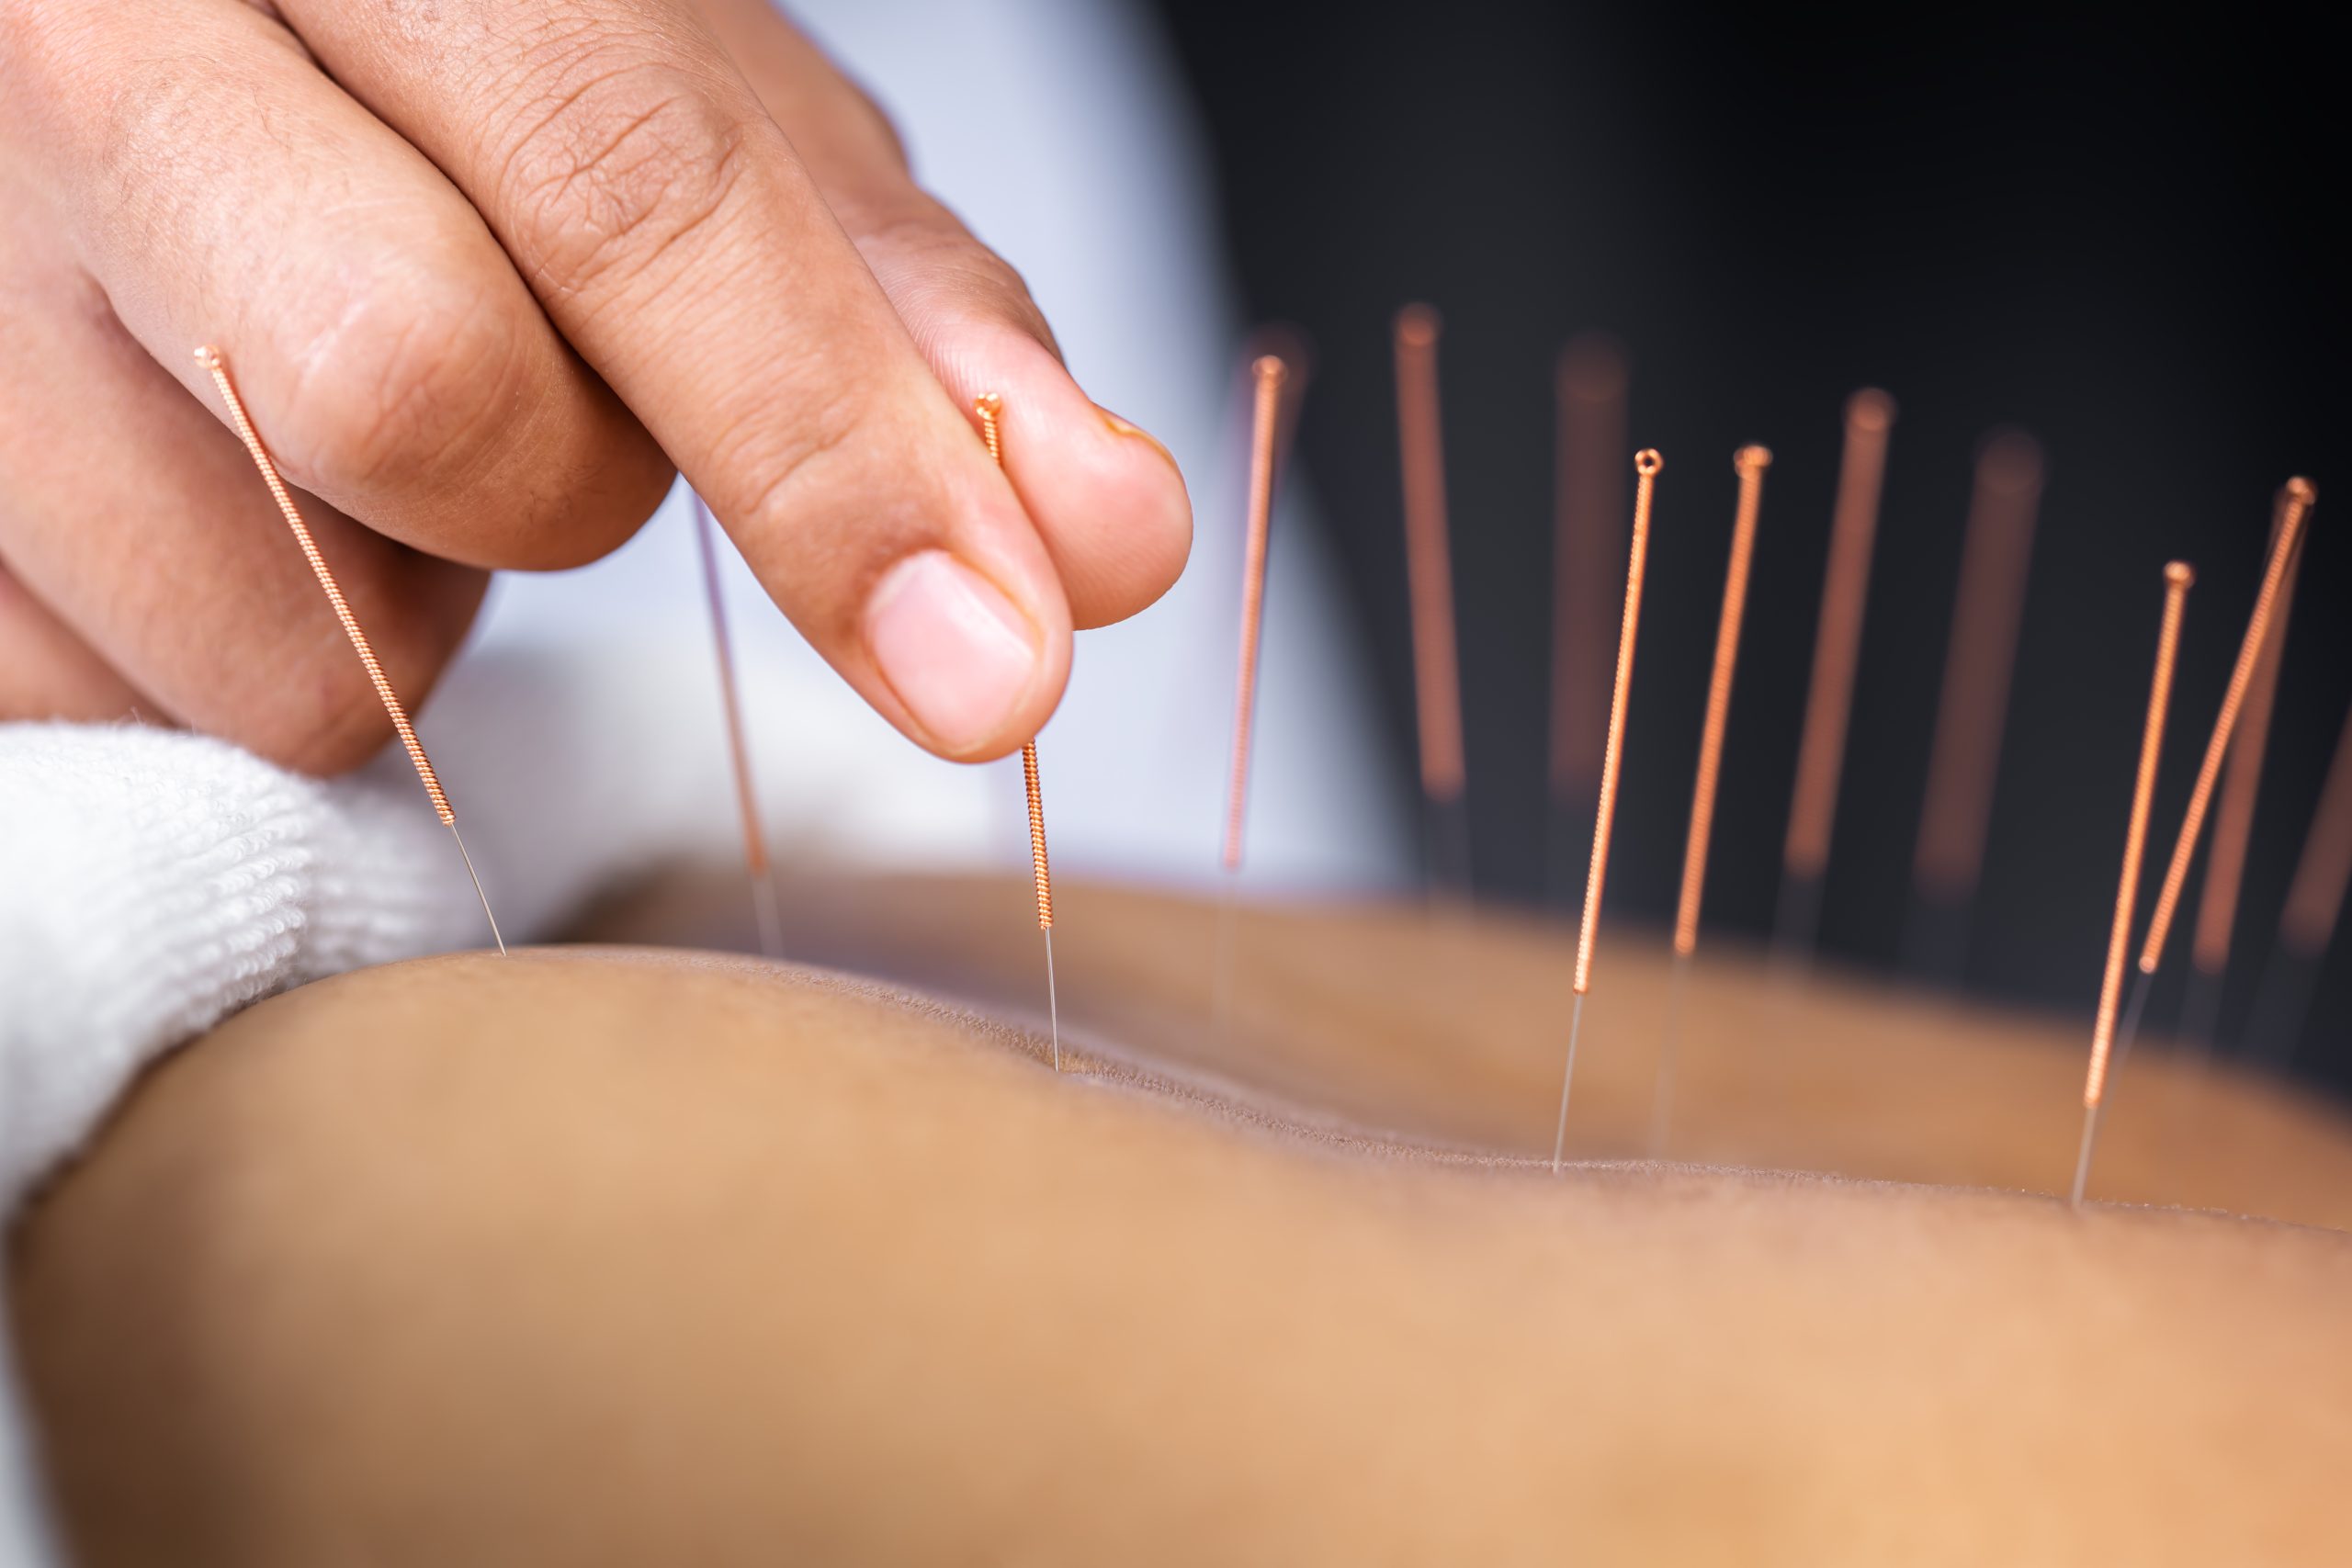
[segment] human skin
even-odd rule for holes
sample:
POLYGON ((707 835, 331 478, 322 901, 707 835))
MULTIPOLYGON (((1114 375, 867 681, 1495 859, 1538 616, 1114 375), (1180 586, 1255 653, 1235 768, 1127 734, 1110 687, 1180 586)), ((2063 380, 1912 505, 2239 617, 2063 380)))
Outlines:
POLYGON ((217 344, 398 690, 420 703, 471 623, 489 569, 573 566, 614 549, 650 514, 678 468, 697 487, 779 605, 849 683, 916 741, 958 760, 1000 756, 1036 732, 1063 689, 1072 630, 1133 615, 1172 582, 1189 548, 1190 506, 1166 451, 1078 389, 1017 275, 915 183, 888 122, 764 0, 0 0, 0 716, 180 721, 303 770, 339 771, 372 755, 389 720, 236 440, 194 348, 217 344), (1000 472, 975 434, 973 400, 1003 397, 1007 467, 1000 472))
MULTIPOLYGON (((1302 915, 1256 931, 1252 1033, 1295 1091, 1282 1099, 1178 1053, 1140 1054, 1090 1031, 1057 1077, 1038 1033, 871 984, 743 959, 615 948, 459 956, 345 976, 258 1005, 164 1066, 30 1215, 17 1242, 12 1310, 68 1533, 83 1562, 2340 1562, 2352 1548, 2337 1462, 2352 1442, 2352 1357, 2341 1332, 2352 1245, 2339 1231, 1990 1190, 1694 1166, 1520 1158, 1374 1134, 1345 1115, 1350 1026, 1312 1023, 1343 1010, 1267 983, 1307 947, 1370 940, 1354 987, 1396 1015, 1360 1060, 1383 1098, 1423 1013, 1393 1005, 1455 967, 1426 943, 1419 965, 1380 945, 1379 918, 1302 915)), ((1817 1123, 1879 1111, 1878 1083, 1826 1084, 1849 1045, 1775 1040, 1817 1123)), ((1171 930, 1144 900, 1074 897, 1111 968, 1171 930)), ((2352 1157, 2342 1122, 2268 1107, 2276 1158, 2352 1157)), ((1979 1016, 2022 1122, 2037 1072, 1979 1016)), ((1419 1055, 1459 1062, 1478 1100, 1471 1031, 1420 1033, 1419 1055)), ((1471 1001, 1453 1018, 1506 1033, 1513 1004, 1471 1001)))
MULTIPOLYGON (((1418 1142, 1549 1159, 1556 1126, 1576 932, 1536 916, 1362 900, 1235 906, 1228 1016, 1213 1014, 1218 903, 1065 878, 1057 883, 1057 968, 1065 1045, 1108 1042, 1128 1055, 1265 1100, 1418 1142)), ((1601 928, 1566 1130, 1571 1156, 1684 1160, 1913 1182, 2069 1192, 2079 1143, 2090 1021, 1919 992, 1827 971, 1799 980, 1734 942, 1702 944, 1690 969, 1662 1142, 1656 1101, 1671 988, 1669 951, 1655 932, 1601 928)), ((2265 1076, 2172 1048, 2152 1023, 2110 1092, 2087 1192, 2095 1199, 2205 1208, 2352 1231, 2352 1141, 2337 1111, 2265 1076)), ((805 874, 783 890, 784 950, 797 957, 963 998, 1044 1027, 1044 963, 1023 883, 989 876, 871 877, 805 874)), ((583 933, 600 940, 742 950, 754 944, 742 874, 737 870, 668 874, 617 899, 583 933)))

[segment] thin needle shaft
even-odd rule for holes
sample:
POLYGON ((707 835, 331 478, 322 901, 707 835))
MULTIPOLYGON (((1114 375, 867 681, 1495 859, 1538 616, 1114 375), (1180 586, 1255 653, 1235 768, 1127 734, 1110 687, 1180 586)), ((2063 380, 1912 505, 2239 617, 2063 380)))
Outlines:
POLYGON ((1042 928, 1048 985, 1049 1023, 1053 1070, 1059 1072, 1057 996, 1054 969, 1054 953, 1051 926, 1047 925, 1042 928))
POLYGON ((464 864, 493 935, 493 939, 502 956, 507 956, 507 950, 480 879, 455 821, 451 820, 447 824, 458 848, 464 864))
POLYGON ((1771 461, 1771 452, 1758 445, 1742 447, 1735 457, 1739 491, 1690 812, 1674 935, 1675 953, 1686 957, 1695 950, 1724 734, 1732 694, 1765 473, 1771 461))
POLYGON ((1223 863, 1227 888, 1220 906, 1213 1001, 1216 1026, 1226 1026, 1231 987, 1233 886, 1241 867, 1261 640, 1264 586, 1279 428, 1284 415, 1283 391, 1287 373, 1283 360, 1271 354, 1259 356, 1251 366, 1255 383, 1238 652, 1223 863))
POLYGON ((1914 864, 1913 949, 1937 974, 1955 979, 1964 956, 1966 912, 1979 884, 2043 476, 2041 448, 2030 436, 2014 430, 1994 434, 1978 455, 1914 864))
POLYGON ((771 959, 783 957, 781 918, 752 772, 724 602, 714 517, 698 492, 691 491, 697 542, 714 642, 724 718, 744 843, 746 865, 763 953, 771 959))
MULTIPOLYGON (((1057 990, 1054 970, 1051 936, 1054 921, 1051 882, 1043 810, 1036 743, 1034 738, 1023 744, 1021 751, 1028 820, 1037 923, 1045 940, 1052 1065, 1057 1073, 1061 1067, 1058 1040, 1057 990)), ((1001 468, 1004 463, 1000 421, 1004 404, 999 393, 982 393, 974 402, 988 452, 1001 468)))
POLYGON ((1222 866, 1227 874, 1238 873, 1242 857, 1272 489, 1276 427, 1285 368, 1279 357, 1261 355, 1252 367, 1256 379, 1236 694, 1222 866))
POLYGON ((1784 884, 1776 925, 1776 944, 1786 958, 1801 961, 1809 955, 1817 931, 1821 885, 1826 874, 1860 642, 1871 564, 1891 430, 1895 418, 1895 400, 1882 389, 1868 389, 1856 392, 1847 404, 1844 447, 1796 776, 1783 857, 1784 884))
MULTIPOLYGON (((2222 784, 2211 846, 2192 931, 2191 953, 2197 992, 2208 1009, 2218 1002, 2220 982, 2227 967, 2291 608, 2302 551, 2299 547, 2290 555, 2272 621, 2249 686, 2222 784)), ((2284 522, 2290 494, 2282 488, 2274 509, 2273 545, 2284 522)), ((2183 1032, 2201 1043, 2211 1034, 2211 1016, 2183 1032)))
POLYGON ((1595 935, 1603 893, 1633 671, 1656 476, 1663 467, 1658 452, 1645 448, 1635 455, 1636 487, 1626 587, 1593 842, 1581 919, 1574 982, 1574 1005, 1553 1163, 1555 1175, 1560 1168, 1583 999, 1589 988, 1595 935))
POLYGON ((2180 829, 2139 959, 2141 971, 2152 975, 2156 972, 2190 862, 2196 851, 2215 784, 2275 614, 2288 565, 2317 491, 2309 480, 2297 476, 2287 482, 2287 501, 2273 538, 2267 568, 2180 829))
POLYGON ((1566 1126, 1585 998, 1585 993, 1580 990, 1574 996, 1570 1030, 1568 1037, 1555 1147, 1552 1157, 1552 1171, 1556 1176, 1562 1169, 1566 1126))
POLYGON ((1689 824, 1673 942, 1675 955, 1671 995, 1654 1090, 1652 1144, 1654 1155, 1664 1146, 1679 1023, 1681 988, 1697 938, 1724 741, 1733 688, 1764 479, 1772 458, 1769 448, 1752 445, 1740 448, 1734 458, 1739 491, 1689 824))
POLYGON ((1437 367, 1438 315, 1430 306, 1416 304, 1400 310, 1395 325, 1395 356, 1421 779, 1428 809, 1431 857, 1453 862, 1438 867, 1441 882, 1466 896, 1470 886, 1464 802, 1465 779, 1449 547, 1437 367))
MULTIPOLYGON (((455 813, 402 705, 256 430, 227 367, 222 353, 209 344, 195 350, 196 361, 209 372, 231 415, 233 425, 296 539, 384 706, 439 819, 457 836, 455 813)), ((460 836, 457 840, 468 873, 488 917, 491 907, 460 836)), ((507 952, 492 916, 490 920, 502 957, 507 952)))
POLYGON ((2084 1093, 2085 1126, 2071 1201, 2078 1208, 2083 1200, 2108 1078, 2109 1061, 2145 844, 2147 823, 2169 704, 2185 600, 2195 577, 2188 565, 2176 560, 2165 567, 2165 597, 2128 825, 2124 854, 2084 1093))

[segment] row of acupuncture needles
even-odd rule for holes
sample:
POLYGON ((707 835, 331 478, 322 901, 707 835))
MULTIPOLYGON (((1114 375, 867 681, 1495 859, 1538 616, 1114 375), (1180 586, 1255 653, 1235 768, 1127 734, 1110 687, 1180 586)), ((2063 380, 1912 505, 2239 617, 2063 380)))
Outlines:
MULTIPOLYGON (((2192 569, 2168 563, 2156 656, 2086 1085, 2074 1201, 2083 1200, 2109 1079, 2129 1055, 2224 763, 2230 770, 2198 922, 2189 1020, 2207 1031, 2235 905, 2305 519, 2316 492, 2299 478, 2280 491, 2260 587, 2147 930, 2128 1001, 2119 1001, 2192 569)), ((1606 518, 1620 487, 1595 478, 1623 438, 1624 368, 1611 344, 1573 344, 1562 361, 1551 783, 1555 805, 1589 794, 1593 810, 1552 1165, 1560 1170, 1619 790, 1660 454, 1634 454, 1633 515, 1603 731, 1597 751, 1583 739, 1598 708, 1596 569, 1615 564, 1606 518)), ((1904 945, 1913 969, 1955 980, 1979 880, 2043 477, 2041 452, 2030 436, 2005 429, 1979 448, 1913 870, 1914 903, 1904 945)), ((1859 663, 1872 552, 1897 406, 1884 391, 1866 388, 1849 399, 1787 832, 1773 947, 1788 965, 1808 964, 1815 941, 1859 663)), ((1466 902, 1470 889, 1468 820, 1438 384, 1439 315, 1417 303, 1396 316, 1394 350, 1419 750, 1433 893, 1466 902)), ((1231 1021, 1235 893, 1243 861, 1273 500, 1305 379, 1281 353, 1253 355, 1235 694, 1212 985, 1213 1019, 1221 1032, 1231 1021)), ((1734 453, 1735 509, 1676 907, 1668 1010, 1652 1110, 1651 1150, 1666 1145, 1687 979, 1697 945, 1713 817, 1770 451, 1752 444, 1734 453)), ((2352 875, 2352 718, 2348 720, 2281 924, 2280 952, 2306 967, 2330 938, 2352 875)), ((708 513, 696 499, 696 524, 751 878, 765 950, 778 952, 775 895, 758 818, 708 513)), ((1021 750, 1055 1068, 1060 1068, 1051 894, 1035 739, 1021 750)), ((982 440, 1001 467, 1005 404, 991 392, 973 405, 982 440)), ((2275 959, 2256 1012, 2300 1009, 2275 959)))
MULTIPOLYGON (((2185 1011, 2194 1037, 2208 1032, 2231 933, 2312 485, 2297 477, 2278 496, 2264 572, 2142 945, 2128 1000, 2118 1005, 2192 569, 2171 562, 2084 1097, 2085 1119, 2073 1196, 2083 1201, 2110 1077, 2129 1055, 2218 786, 2222 807, 2191 948, 2195 973, 2185 1011)), ((1914 950, 1928 922, 1964 910, 1981 871, 1986 818, 2041 479, 2039 450, 2024 436, 2004 432, 1980 452, 1915 870, 1914 950)), ((1775 945, 1801 963, 1814 943, 1858 661, 1871 556, 1895 407, 1887 394, 1868 388, 1851 398, 1788 832, 1775 945)), ((1422 784, 1430 809, 1432 885, 1469 894, 1468 835, 1438 393, 1436 311, 1415 304, 1396 320, 1395 355, 1422 784)), ((1233 887, 1241 868, 1273 490, 1297 395, 1283 356, 1255 357, 1235 712, 1225 828, 1214 1007, 1221 1028, 1229 1012, 1233 887)), ((1734 455, 1738 491, 1677 907, 1668 1019, 1653 1108, 1653 1147, 1665 1143, 1683 988, 1695 944, 1723 747, 1769 452, 1751 445, 1734 455)), ((1622 765, 1659 453, 1636 453, 1633 525, 1579 928, 1553 1166, 1560 1167, 1622 765)), ((2332 935, 2352 877, 2352 718, 2348 718, 2289 897, 2256 1022, 2300 1013, 2317 956, 2332 935)), ((438 818, 449 829, 502 956, 507 950, 449 801, 404 707, 254 425, 222 353, 208 344, 196 355, 369 678, 438 818)), ((763 953, 782 955, 781 921, 747 745, 710 513, 696 495, 694 513, 749 875, 763 953)), ((1563 455, 1622 415, 1623 366, 1572 352, 1561 373, 1563 455)), ((1035 738, 1022 747, 1037 923, 1043 939, 1052 1064, 1061 1069, 1052 938, 1054 914, 1035 738)), ((1554 790, 1578 780, 1583 760, 1564 736, 1577 717, 1578 660, 1565 612, 1555 631, 1554 790)), ((1598 555, 1592 491, 1561 481, 1561 607, 1598 555)), ((1003 400, 987 392, 973 409, 990 458, 1003 466, 1003 400)))
MULTIPOLYGON (((2301 478, 2280 491, 2264 577, 2144 939, 2128 1000, 2119 1001, 2191 570, 2167 564, 2156 661, 2126 833, 2125 859, 2095 1025, 2074 1197, 2084 1195, 2109 1079, 2129 1054, 2224 763, 2231 769, 2199 915, 2196 961, 2201 977, 2224 959, 2304 522, 2316 492, 2301 478)), ((2040 447, 2019 432, 1998 431, 1979 449, 1914 867, 1914 907, 1905 942, 1914 969, 1955 977, 1984 849, 2042 479, 2040 447)), ((1600 666, 1582 637, 1594 562, 1613 562, 1599 516, 1611 489, 1585 477, 1605 439, 1623 437, 1623 366, 1607 351, 1581 344, 1564 356, 1552 772, 1555 800, 1588 786, 1593 811, 1552 1166, 1560 1170, 1615 817, 1660 454, 1635 453, 1631 530, 1603 732, 1595 759, 1576 738, 1597 706, 1587 676, 1600 666)), ((1788 829, 1773 945, 1786 964, 1806 964, 1815 944, 1859 662, 1871 561, 1896 407, 1886 392, 1866 388, 1849 400, 1788 829)), ((1470 887, 1463 733, 1448 544, 1437 367, 1440 321, 1433 309, 1414 304, 1397 315, 1394 345, 1419 741, 1433 891, 1466 900, 1470 887)), ((1280 353, 1251 357, 1249 452, 1233 720, 1211 1004, 1220 1032, 1230 1023, 1236 888, 1243 860, 1273 500, 1304 379, 1280 353)), ((1734 453, 1734 516, 1676 908, 1668 1011, 1652 1106, 1652 1152, 1666 1145, 1685 989, 1697 942, 1726 729, 1770 452, 1752 444, 1734 453)), ((2348 721, 2281 925, 2282 949, 2301 960, 2325 946, 2352 879, 2352 719, 2348 721)), ((750 872, 764 948, 777 950, 774 890, 758 821, 708 515, 696 500, 696 521, 750 872)), ((1055 1067, 1060 1067, 1051 889, 1035 739, 1021 752, 1055 1067)), ((973 405, 982 439, 1001 466, 1005 405, 992 393, 973 405)), ((2291 991, 2274 967, 2263 1002, 2291 991)))
MULTIPOLYGON (((2130 1053, 2225 762, 2230 772, 2200 907, 2187 1021, 2199 1038, 2209 1033, 2236 905, 2302 533, 2316 491, 2300 477, 2280 491, 2260 586, 2143 938, 2127 1000, 2120 996, 2190 567, 2169 563, 2159 646, 2088 1071, 2074 1200, 2086 1182, 2109 1079, 2130 1053)), ((1979 448, 1914 866, 1905 958, 1915 972, 1956 981, 1979 880, 2044 471, 2039 446, 2020 432, 2001 430, 1979 448)), ((1633 515, 1606 720, 1596 755, 1586 736, 1597 709, 1595 563, 1609 563, 1608 485, 1594 480, 1609 447, 1623 451, 1625 374, 1611 344, 1585 339, 1562 356, 1550 784, 1555 807, 1588 795, 1594 817, 1578 930, 1553 1168, 1562 1168, 1576 1062, 1615 815, 1659 454, 1635 453, 1633 515)), ((1807 966, 1815 944, 1859 664, 1871 564, 1897 405, 1884 391, 1865 388, 1849 400, 1786 837, 1772 947, 1785 967, 1807 966)), ((1433 886, 1467 893, 1460 697, 1449 580, 1436 368, 1439 318, 1427 305, 1408 306, 1395 321, 1396 371, 1421 780, 1429 815, 1433 886)), ((1769 452, 1753 445, 1734 455, 1738 489, 1676 911, 1667 1016, 1652 1109, 1652 1151, 1666 1144, 1687 973, 1696 946, 1715 801, 1769 452)), ((2348 718, 2286 908, 2255 1018, 2256 1036, 2291 1040, 2352 877, 2352 716, 2348 718)))

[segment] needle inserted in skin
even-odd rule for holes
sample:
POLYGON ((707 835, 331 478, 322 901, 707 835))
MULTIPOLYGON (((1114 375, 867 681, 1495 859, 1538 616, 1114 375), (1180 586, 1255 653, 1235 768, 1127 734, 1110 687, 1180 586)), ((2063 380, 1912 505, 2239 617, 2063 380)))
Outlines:
POLYGON ((1915 963, 1937 977, 1956 980, 1963 965, 1968 912, 1979 883, 2043 476, 2041 449, 2031 437, 2015 430, 1994 434, 1978 455, 1914 865, 1912 928, 1905 944, 1915 963))
POLYGON ((1431 307, 1419 304, 1405 307, 1395 321, 1395 352, 1400 452, 1422 785, 1428 807, 1432 861, 1447 861, 1438 880, 1466 897, 1470 890, 1464 751, 1451 576, 1437 367, 1438 314, 1431 307))
MULTIPOLYGON (((2300 547, 2290 554, 2273 619, 2245 697, 2238 733, 2232 743, 2215 818, 2214 835, 2192 931, 2190 984, 2182 1010, 2182 1037, 2200 1046, 2211 1043, 2223 979, 2231 952, 2236 913, 2301 554, 2300 547)), ((2274 508, 2272 544, 2283 524, 2290 495, 2282 487, 2274 508)))
MULTIPOLYGON (((1057 996, 1054 970, 1052 936, 1054 915, 1036 746, 1035 738, 1023 744, 1021 751, 1028 818, 1037 922, 1044 939, 1048 996, 1052 1066, 1059 1072, 1057 996)), ((988 391, 974 400, 988 452, 1000 468, 1004 465, 1000 423, 1003 404, 1001 395, 988 391)))
POLYGON ((1589 869, 1574 978, 1574 999, 1553 1162, 1555 1175, 1561 1169, 1566 1127, 1583 1003, 1588 991, 1597 922, 1603 893, 1638 625, 1655 479, 1663 467, 1658 452, 1645 448, 1635 456, 1636 486, 1626 586, 1593 842, 1589 869))
POLYGON ((195 350, 197 362, 209 372, 227 408, 236 430, 307 559, 388 714, 439 819, 452 832, 502 957, 507 952, 480 878, 457 827, 455 814, 402 705, 259 435, 231 377, 221 352, 209 344, 195 350))
POLYGON ((690 491, 718 667, 724 718, 745 846, 745 860, 763 954, 773 959, 783 958, 781 916, 753 780, 724 603, 714 519, 698 492, 690 491))
POLYGON ((1772 458, 1768 448, 1751 444, 1734 455, 1739 490, 1691 807, 1673 942, 1674 956, 1668 1020, 1654 1093, 1651 1141, 1654 1155, 1663 1148, 1669 1113, 1672 1073, 1687 968, 1695 950, 1724 733, 1733 688, 1764 479, 1772 458))
POLYGON ((2139 958, 2132 1001, 2116 1047, 2119 1058, 2128 1056, 2135 1040, 2139 1019, 2160 962, 2190 861, 2194 856, 2221 767, 2229 750, 2247 691, 2268 638, 2290 560, 2294 558, 2307 514, 2317 495, 2310 480, 2298 477, 2286 482, 2286 502, 2278 518, 2266 570, 2183 821, 2139 958))
POLYGON ((1826 874, 1860 648, 1872 549, 1891 430, 1896 412, 1894 399, 1883 390, 1864 388, 1848 400, 1844 445, 1812 672, 1783 858, 1783 883, 1776 922, 1776 946, 1784 958, 1801 963, 1809 957, 1817 931, 1823 878, 1826 874))
POLYGON ((2188 564, 2176 561, 2165 567, 2165 592, 2155 660, 2128 825, 2124 854, 2084 1094, 2085 1122, 2072 1195, 2072 1203, 2079 1208, 2084 1196, 2107 1085, 2109 1054, 2114 1038, 2118 1002, 2144 851, 2147 823, 2168 709, 2185 600, 2195 577, 2188 564))
POLYGON ((1278 355, 1263 355, 1251 365, 1255 384, 1236 697, 1223 859, 1225 886, 1219 911, 1214 1003, 1216 1021, 1221 1029, 1228 1018, 1232 956, 1231 927, 1235 884, 1241 865, 1262 615, 1263 593, 1279 425, 1283 421, 1286 365, 1278 355))

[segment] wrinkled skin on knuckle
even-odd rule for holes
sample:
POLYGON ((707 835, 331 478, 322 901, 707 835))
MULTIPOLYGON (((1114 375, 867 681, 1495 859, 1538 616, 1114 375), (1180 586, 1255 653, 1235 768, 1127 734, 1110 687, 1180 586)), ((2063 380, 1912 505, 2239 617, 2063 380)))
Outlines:
POLYGON ((764 579, 783 568, 769 585, 806 633, 821 637, 852 637, 868 589, 895 560, 945 533, 944 505, 911 465, 903 433, 876 414, 866 399, 855 393, 802 391, 792 404, 792 417, 746 431, 714 456, 717 471, 741 476, 741 537, 766 543, 752 558, 764 579), (854 512, 856 525, 844 527, 842 518, 854 512))
POLYGON ((738 116, 715 83, 646 55, 642 43, 582 44, 526 73, 506 118, 492 205, 516 231, 510 241, 542 292, 572 296, 617 287, 723 212, 740 173, 744 134, 738 116))
POLYGON ((308 488, 345 502, 394 491, 412 500, 458 491, 491 460, 526 375, 525 324, 514 321, 490 288, 469 283, 462 273, 421 255, 322 291, 311 331, 288 345, 293 372, 289 394, 270 434, 290 476, 308 488))

